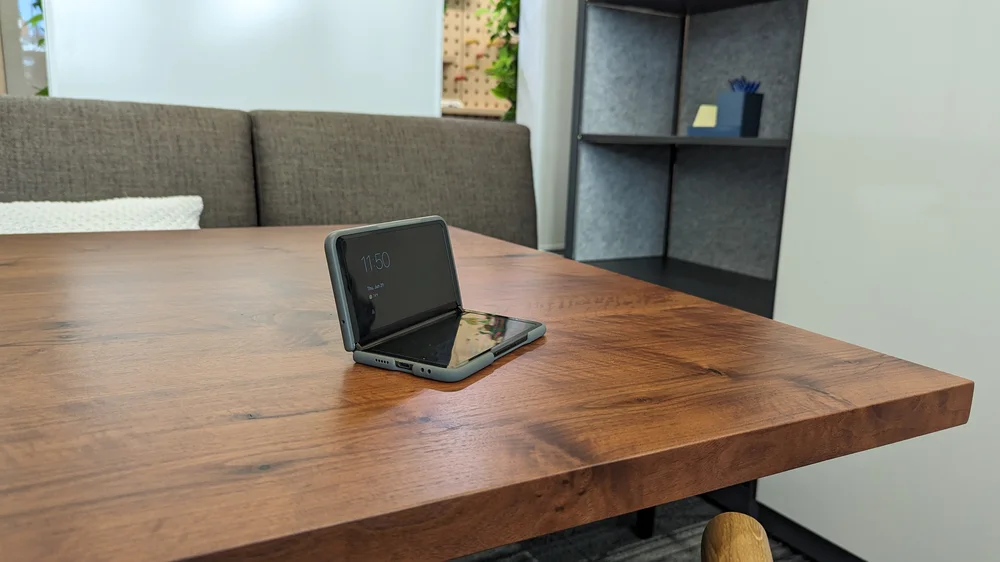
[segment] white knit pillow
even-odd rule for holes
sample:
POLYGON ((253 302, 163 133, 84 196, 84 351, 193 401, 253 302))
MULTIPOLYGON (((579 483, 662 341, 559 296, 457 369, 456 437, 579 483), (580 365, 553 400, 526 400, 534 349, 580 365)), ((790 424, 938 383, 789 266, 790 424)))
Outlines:
POLYGON ((156 230, 198 230, 203 204, 201 196, 150 197, 122 198, 83 202, 20 202, 0 203, 0 234, 64 233, 73 232, 135 231, 156 230))

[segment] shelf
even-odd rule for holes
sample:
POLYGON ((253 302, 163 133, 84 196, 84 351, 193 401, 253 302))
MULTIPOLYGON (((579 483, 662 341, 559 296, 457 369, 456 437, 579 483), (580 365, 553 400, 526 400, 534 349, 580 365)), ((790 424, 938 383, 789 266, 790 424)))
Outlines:
POLYGON ((719 146, 740 147, 787 148, 790 144, 790 140, 781 138, 712 137, 672 136, 648 136, 626 135, 592 134, 581 134, 578 139, 589 144, 660 146, 668 145, 677 146, 719 146))
POLYGON ((775 282, 674 259, 664 259, 660 257, 613 260, 587 261, 588 264, 686 293, 769 318, 773 315, 775 282))
POLYGON ((776 0, 598 0, 587 2, 593 5, 617 8, 646 10, 668 14, 699 14, 771 2, 776 0))

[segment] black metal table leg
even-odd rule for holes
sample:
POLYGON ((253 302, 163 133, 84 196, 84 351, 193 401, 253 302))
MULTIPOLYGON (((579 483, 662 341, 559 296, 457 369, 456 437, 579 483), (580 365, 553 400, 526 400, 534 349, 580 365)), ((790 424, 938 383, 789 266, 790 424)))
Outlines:
POLYGON ((656 506, 640 510, 636 512, 637 516, 636 524, 634 531, 638 538, 643 539, 650 539, 654 534, 655 530, 656 506))
POLYGON ((748 489, 747 514, 756 519, 759 519, 759 505, 756 500, 757 486, 757 480, 753 480, 745 484, 748 489))

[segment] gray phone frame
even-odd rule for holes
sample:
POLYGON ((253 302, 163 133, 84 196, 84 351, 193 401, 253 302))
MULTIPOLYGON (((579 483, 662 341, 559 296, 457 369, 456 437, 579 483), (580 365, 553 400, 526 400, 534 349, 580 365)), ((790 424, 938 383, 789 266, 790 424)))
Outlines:
POLYGON ((442 217, 436 215, 376 224, 334 231, 328 234, 324 242, 324 246, 344 342, 345 351, 353 352, 361 346, 357 342, 355 321, 350 316, 350 309, 347 301, 346 290, 343 284, 343 277, 336 251, 337 240, 342 237, 369 232, 413 226, 428 223, 440 223, 444 228, 446 244, 450 262, 452 266, 451 270, 454 282, 458 307, 462 308, 461 292, 454 260, 447 224, 442 217))
MULTIPOLYGON (((427 223, 440 223, 445 230, 445 238, 455 287, 458 310, 464 310, 455 262, 446 221, 438 215, 416 218, 333 231, 325 239, 324 246, 341 328, 345 350, 353 353, 354 362, 384 369, 409 373, 421 377, 444 382, 457 382, 490 365, 497 359, 542 337, 546 331, 545 325, 536 321, 526 321, 540 324, 529 331, 526 340, 503 350, 501 354, 493 354, 496 346, 475 357, 464 365, 454 368, 449 368, 403 360, 370 352, 362 348, 357 342, 355 321, 351 316, 336 247, 337 242, 341 237, 364 233, 412 226, 427 223), (411 365, 410 369, 399 367, 399 363, 411 365)), ((416 327, 411 327, 371 343, 370 347, 416 327)))

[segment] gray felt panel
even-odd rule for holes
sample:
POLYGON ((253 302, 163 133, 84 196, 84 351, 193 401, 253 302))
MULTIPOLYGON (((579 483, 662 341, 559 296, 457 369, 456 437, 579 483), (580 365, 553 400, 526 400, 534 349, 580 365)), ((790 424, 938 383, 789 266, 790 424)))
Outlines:
POLYGON ((717 94, 728 89, 728 79, 744 75, 749 79, 761 81, 760 91, 764 96, 759 137, 786 138, 791 135, 791 122, 805 21, 806 0, 782 0, 782 1, 699 15, 690 16, 687 38, 687 47, 683 69, 679 134, 685 135, 688 127, 693 121, 699 105, 715 103, 717 94))
POLYGON ((666 208, 669 191, 669 147, 625 146, 605 146, 580 143, 574 258, 580 260, 615 259, 620 258, 662 256, 666 223, 666 208))
POLYGON ((765 279, 773 278, 785 180, 786 150, 777 149, 713 147, 681 147, 676 159, 668 253, 670 257, 765 279))
POLYGON ((586 45, 582 100, 581 132, 597 134, 673 135, 673 111, 676 89, 677 62, 682 19, 594 6, 587 6, 586 45))

